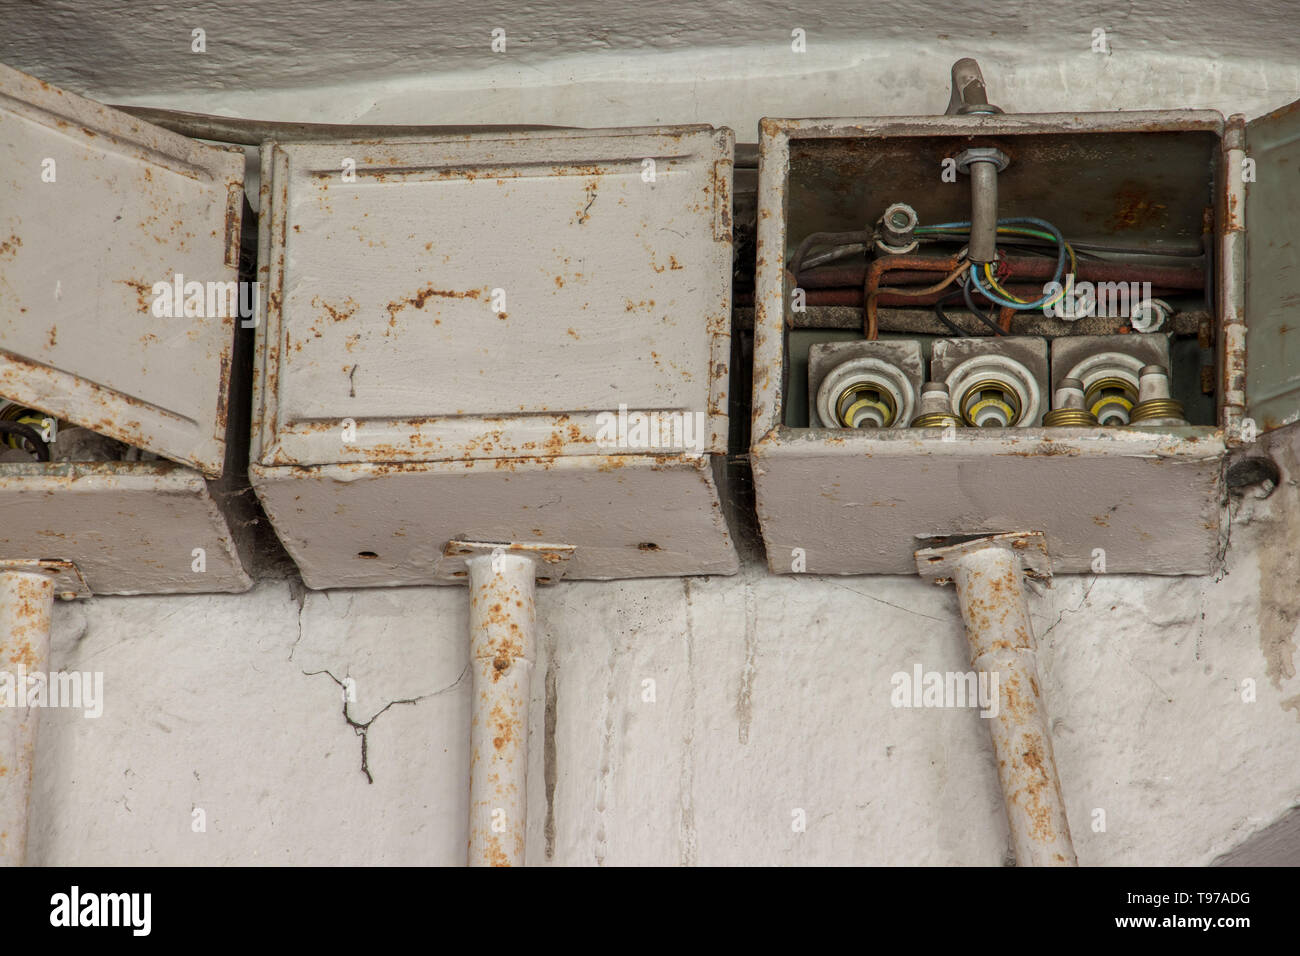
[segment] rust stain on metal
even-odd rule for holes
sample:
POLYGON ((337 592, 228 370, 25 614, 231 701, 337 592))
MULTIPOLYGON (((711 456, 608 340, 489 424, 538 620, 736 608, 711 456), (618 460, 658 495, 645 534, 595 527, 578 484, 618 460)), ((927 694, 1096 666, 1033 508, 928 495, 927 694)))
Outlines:
POLYGON ((578 226, 584 225, 590 217, 590 210, 597 197, 597 192, 599 184, 599 179, 594 178, 585 183, 585 188, 587 199, 586 203, 582 208, 577 211, 576 220, 578 226))
POLYGON ((492 709, 490 716, 494 732, 493 739, 493 747, 499 752, 503 751, 514 743, 519 729, 519 720, 513 716, 498 702, 492 709))
POLYGON ((1138 229, 1157 224, 1166 219, 1167 207, 1163 204, 1153 202, 1141 193, 1135 185, 1126 185, 1116 194, 1116 208, 1109 220, 1110 229, 1120 231, 1138 229))
POLYGON ((147 297, 152 297, 152 284, 144 280, 128 279, 121 279, 116 282, 127 286, 134 290, 137 294, 140 311, 145 312, 150 311, 151 305, 151 300, 147 297))
POLYGON ((487 838, 487 844, 486 851, 489 865, 493 867, 498 867, 509 868, 512 864, 502 848, 499 839, 495 834, 487 838))
POLYGON ((345 321, 353 317, 359 309, 359 304, 349 296, 342 304, 337 306, 323 301, 317 296, 311 300, 312 305, 322 309, 328 314, 333 321, 338 322, 345 321))
POLYGON ((1225 205, 1225 218, 1222 231, 1228 232, 1241 231, 1243 227, 1239 215, 1240 195, 1235 191, 1229 191, 1225 205))
POLYGON ((1048 801, 1052 785, 1043 753, 1044 742, 1035 736, 1028 736, 1023 751, 1017 756, 1028 772, 1023 785, 1016 795, 1017 801, 1021 803, 1030 822, 1031 834, 1035 840, 1045 843, 1053 843, 1057 837, 1054 825, 1054 812, 1048 801))
POLYGON ((459 299, 479 299, 487 290, 474 289, 463 291, 441 290, 430 285, 417 291, 411 297, 391 301, 386 307, 391 319, 395 319, 397 313, 409 305, 422 310, 429 298, 459 299))
POLYGON ((225 220, 225 264, 230 267, 238 267, 241 235, 242 206, 244 199, 244 192, 242 180, 228 184, 225 220))

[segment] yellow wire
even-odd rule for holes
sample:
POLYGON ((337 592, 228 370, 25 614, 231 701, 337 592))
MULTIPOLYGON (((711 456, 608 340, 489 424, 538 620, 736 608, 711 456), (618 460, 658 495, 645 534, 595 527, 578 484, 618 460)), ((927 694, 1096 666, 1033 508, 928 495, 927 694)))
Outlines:
MULTIPOLYGON (((1011 294, 998 283, 992 271, 989 263, 984 263, 985 276, 993 291, 1013 302, 1027 306, 1030 302, 1011 294)), ((1069 274, 1074 274, 1077 270, 1077 262, 1073 248, 1066 241, 1064 245, 1068 254, 1070 263, 1069 274)), ((1061 289, 1050 301, 1044 303, 1041 307, 1045 309, 1053 305, 1063 297, 1065 290, 1064 283, 1061 289)), ((1001 227, 998 231, 1002 231, 1001 227)))

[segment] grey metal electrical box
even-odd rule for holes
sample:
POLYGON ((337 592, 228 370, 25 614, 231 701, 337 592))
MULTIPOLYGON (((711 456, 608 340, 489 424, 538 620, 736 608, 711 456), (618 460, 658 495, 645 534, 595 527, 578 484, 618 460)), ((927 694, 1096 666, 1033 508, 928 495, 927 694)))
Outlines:
POLYGON ((722 513, 715 474, 726 451, 730 322, 732 133, 691 126, 647 129, 492 132, 382 142, 267 144, 262 153, 260 272, 267 321, 258 329, 251 479, 278 534, 312 588, 445 583, 456 579, 436 570, 454 541, 531 542, 573 546, 567 577, 598 578, 735 572, 738 564, 722 513))
POLYGON ((764 120, 761 125, 751 458, 760 520, 771 570, 780 573, 914 573, 914 551, 938 538, 1019 530, 1043 531, 1057 572, 1096 571, 1098 555, 1109 572, 1203 573, 1217 566, 1224 544, 1224 455, 1300 418, 1300 354, 1295 333, 1300 247, 1293 234, 1300 217, 1300 108, 1293 106, 1249 123, 1208 111, 764 120), (1214 349, 1213 410, 1189 427, 822 429, 791 419, 791 297, 795 284, 786 263, 795 247, 812 233, 863 229, 894 201, 913 205, 923 224, 969 219, 970 183, 942 179, 944 163, 969 146, 996 147, 1012 160, 998 178, 1000 216, 1039 216, 1078 240, 1107 240, 1150 249, 1203 244, 1208 280, 1202 346, 1214 349))
POLYGON ((238 310, 226 308, 236 287, 244 168, 242 150, 205 146, 0 65, 0 386, 0 397, 158 456, 150 461, 7 462, 0 465, 0 558, 70 560, 93 593, 242 591, 251 585, 233 544, 228 522, 209 489, 226 471, 229 380, 238 310), (203 288, 188 311, 183 302, 158 304, 160 283, 170 289, 203 288), (224 304, 209 314, 207 290, 215 287, 224 304))

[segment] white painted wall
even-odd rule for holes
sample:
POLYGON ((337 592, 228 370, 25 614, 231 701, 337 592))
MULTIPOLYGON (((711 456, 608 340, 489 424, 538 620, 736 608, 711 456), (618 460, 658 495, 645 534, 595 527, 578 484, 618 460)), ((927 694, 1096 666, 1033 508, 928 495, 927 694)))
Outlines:
MULTIPOLYGON (((217 15, 161 4, 142 14, 105 3, 5 4, 0 61, 97 98, 282 119, 388 122, 536 122, 590 126, 702 121, 736 127, 739 141, 755 141, 758 116, 940 112, 947 101, 947 66, 960 55, 980 56, 995 102, 1010 110, 1204 106, 1256 114, 1300 97, 1300 48, 1286 4, 1199 3, 1190 21, 1184 4, 1013 3, 892 6, 824 2, 816 15, 766 3, 529 5, 395 5, 380 15, 349 1, 326 7, 292 0, 246 21, 247 5, 226 4, 217 15), (491 27, 502 25, 511 39, 506 56, 488 54, 491 27), (1110 31, 1111 55, 1088 50, 1093 26, 1110 31), (187 53, 191 27, 207 29, 209 54, 187 53), (808 29, 809 53, 789 52, 790 29, 808 29)), ((987 733, 972 711, 891 708, 891 674, 912 669, 965 670, 965 643, 954 595, 908 578, 772 578, 751 558, 738 578, 563 584, 538 594, 542 646, 530 725, 532 863, 1002 863, 1008 840, 987 733), (806 812, 807 832, 792 832, 794 810, 806 812), (642 701, 643 681, 655 680, 655 702, 642 701)), ((464 593, 436 588, 302 594, 293 580, 269 579, 247 596, 105 599, 56 607, 51 667, 105 672, 106 711, 97 721, 58 709, 45 712, 38 747, 30 854, 34 863, 460 863, 466 841, 468 701, 464 593), (338 678, 355 679, 354 723, 365 724, 371 782, 361 772, 361 737, 345 720, 338 678), (206 811, 207 833, 191 831, 193 808, 206 811)), ((1059 769, 1081 863, 1206 864, 1257 834, 1273 856, 1297 856, 1293 808, 1300 804, 1300 683, 1294 666, 1300 606, 1300 466, 1288 448, 1286 481, 1268 501, 1246 502, 1235 524, 1224 578, 1066 578, 1032 602, 1059 769), (1256 681, 1258 701, 1242 702, 1241 681, 1256 681), (1090 826, 1096 808, 1106 811, 1105 833, 1090 826)))
MULTIPOLYGON (((562 584, 538 593, 541 644, 530 726, 530 860, 568 864, 1001 863, 1008 840, 987 732, 973 711, 892 708, 890 677, 899 670, 965 670, 965 642, 954 594, 908 578, 775 578, 752 566, 736 578, 562 584), (546 734, 547 684, 553 688, 554 734, 546 734), (806 811, 808 831, 792 833, 792 812, 806 811), (645 680, 655 681, 654 703, 642 701, 645 680), (547 750, 555 778, 548 799, 547 750)), ((466 840, 468 695, 465 595, 437 588, 306 593, 301 608, 288 582, 269 582, 247 596, 95 600, 57 607, 51 668, 104 671, 107 706, 97 721, 66 710, 46 711, 40 733, 31 853, 39 863, 457 863, 466 840), (354 722, 366 724, 372 785, 361 772, 361 740, 343 718, 339 679, 355 679, 354 722), (190 832, 194 807, 207 811, 208 833, 190 832)), ((1236 524, 1226 578, 1064 578, 1032 604, 1058 765, 1082 864, 1205 864, 1296 804, 1300 701, 1293 643, 1270 644, 1258 623, 1283 600, 1295 621, 1294 577, 1272 581, 1268 542, 1300 540, 1300 492, 1293 478, 1265 502, 1247 502, 1255 521, 1236 524), (1257 703, 1241 702, 1242 679, 1257 681, 1257 703), (1089 828, 1096 808, 1106 812, 1105 833, 1089 828)))

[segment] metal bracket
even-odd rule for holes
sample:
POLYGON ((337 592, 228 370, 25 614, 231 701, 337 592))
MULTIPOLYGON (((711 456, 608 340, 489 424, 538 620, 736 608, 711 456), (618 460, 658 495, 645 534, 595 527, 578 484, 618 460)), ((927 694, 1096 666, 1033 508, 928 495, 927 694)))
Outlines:
POLYGON ((75 564, 68 561, 52 559, 0 559, 0 572, 12 571, 47 574, 55 578, 55 594, 62 600, 69 600, 92 597, 92 593, 75 564))
POLYGON ((964 115, 976 113, 995 114, 1003 112, 1000 108, 988 103, 986 86, 978 62, 972 58, 962 58, 954 63, 952 69, 952 88, 949 105, 946 111, 946 115, 964 115))
POLYGON ((957 563, 966 554, 992 547, 1010 550, 1019 557, 1026 577, 1036 581, 1050 581, 1052 576, 1050 558, 1047 551, 1045 535, 1041 532, 1012 532, 989 535, 956 535, 936 541, 936 546, 917 550, 915 556, 918 575, 939 585, 952 583, 957 563))
POLYGON ((462 582, 468 579, 467 562, 470 558, 499 552, 525 555, 534 559, 537 564, 537 583, 542 584, 554 584, 564 577, 568 564, 576 549, 574 545, 563 544, 486 542, 451 540, 445 546, 434 567, 434 578, 441 582, 462 582))

